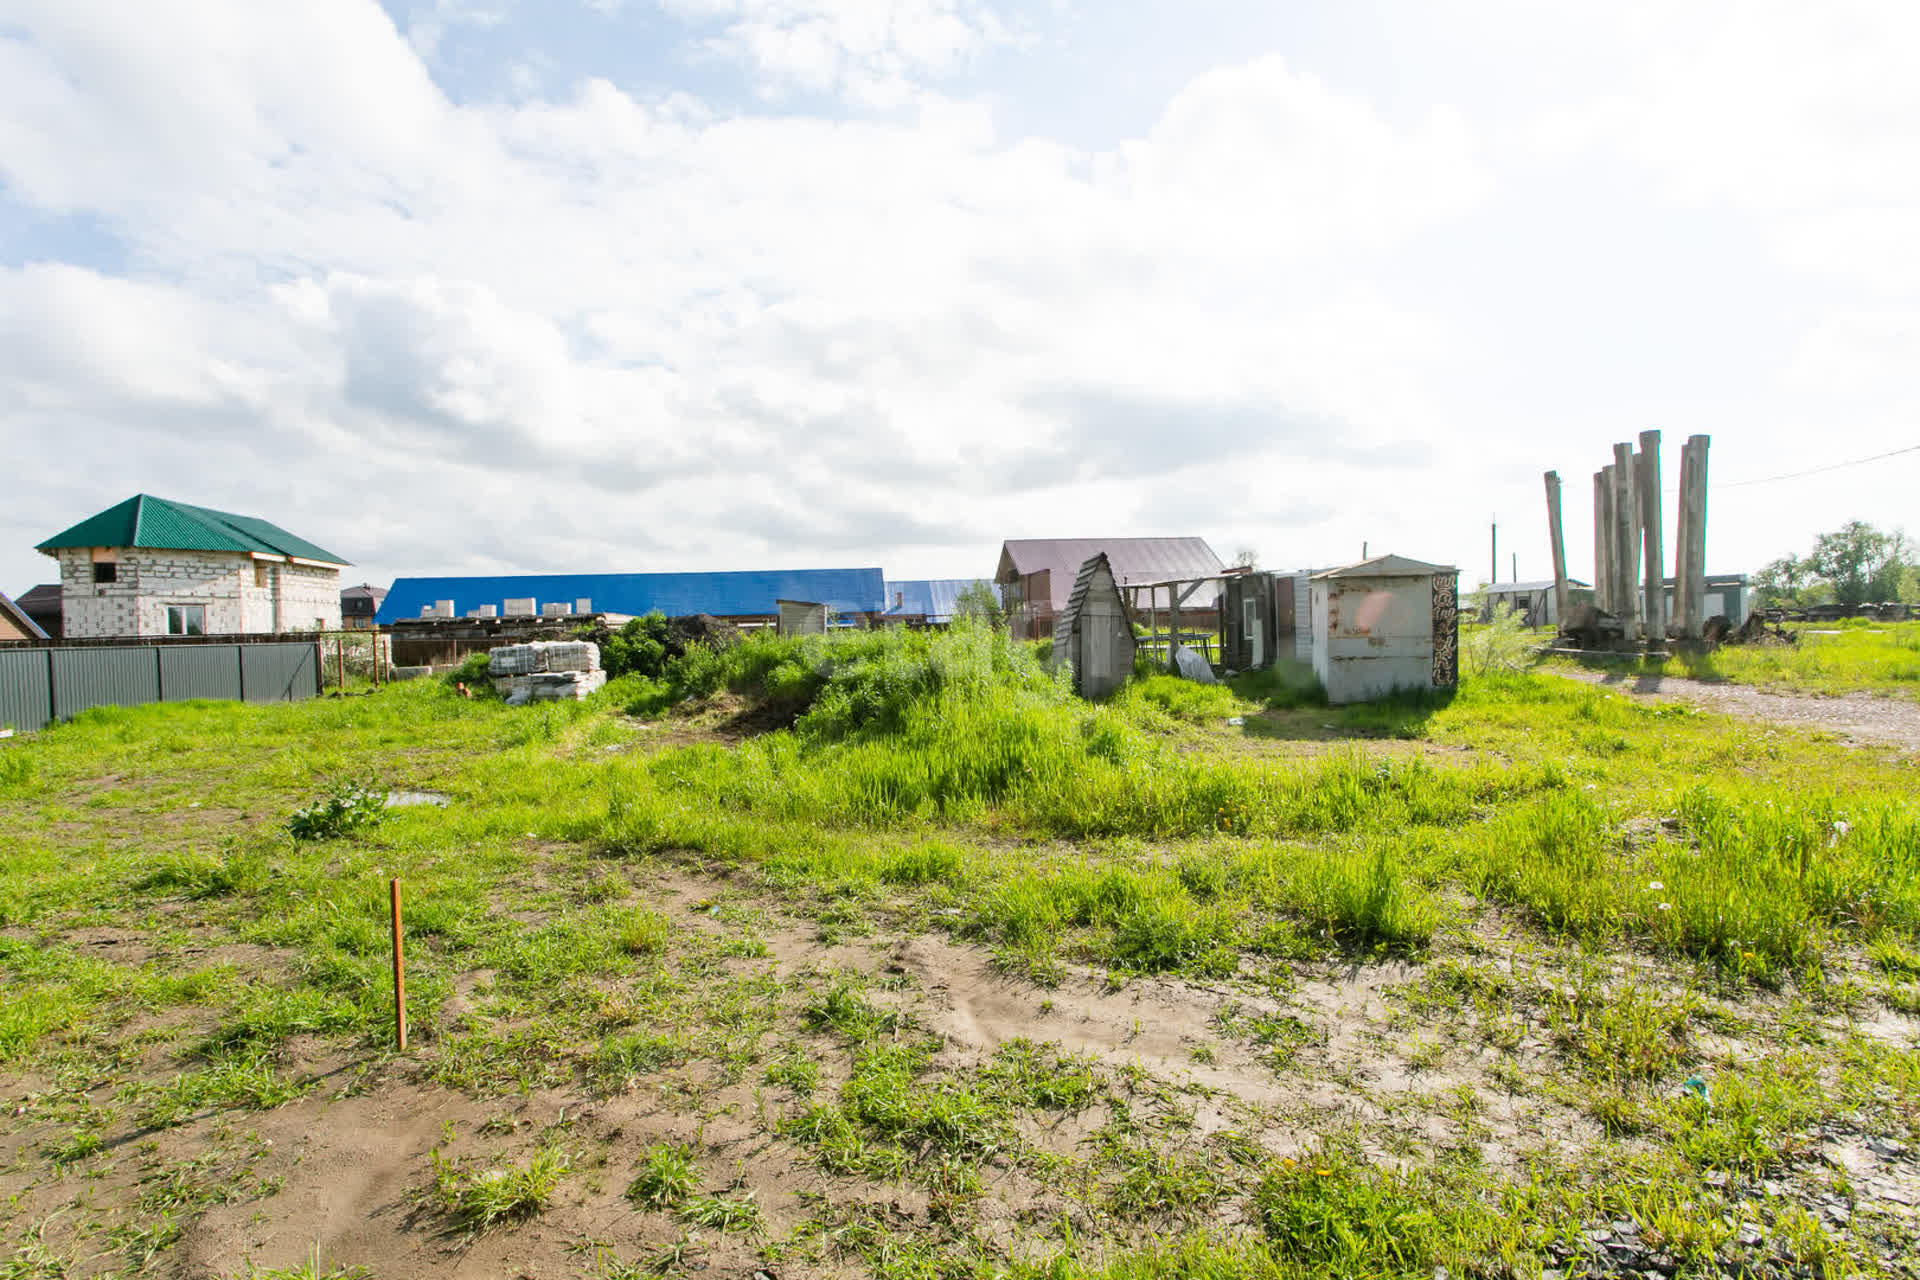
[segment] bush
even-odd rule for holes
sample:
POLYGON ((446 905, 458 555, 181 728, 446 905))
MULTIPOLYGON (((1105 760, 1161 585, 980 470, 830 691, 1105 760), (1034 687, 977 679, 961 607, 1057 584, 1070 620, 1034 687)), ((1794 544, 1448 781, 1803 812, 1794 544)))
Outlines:
POLYGON ((336 838, 376 825, 385 815, 386 793, 363 784, 351 782, 338 785, 313 803, 294 812, 287 821, 287 830, 297 841, 336 838))
POLYGON ((1532 664, 1533 643, 1521 612, 1496 608, 1491 622, 1465 631, 1460 644, 1461 667, 1468 675, 1481 676, 1522 671, 1532 664))
POLYGON ((610 680, 631 674, 657 679, 663 674, 669 654, 667 620, 660 611, 652 611, 645 615, 631 619, 601 642, 601 662, 610 680))
POLYGON ((490 654, 483 652, 469 654, 446 678, 448 685, 464 684, 476 692, 492 692, 490 654))

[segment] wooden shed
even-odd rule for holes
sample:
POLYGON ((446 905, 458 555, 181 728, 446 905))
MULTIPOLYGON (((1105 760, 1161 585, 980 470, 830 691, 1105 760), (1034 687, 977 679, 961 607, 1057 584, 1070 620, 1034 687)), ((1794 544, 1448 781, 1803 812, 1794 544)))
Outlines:
POLYGON ((1313 666, 1331 704, 1371 701, 1401 690, 1453 688, 1457 683, 1457 569, 1388 554, 1314 575, 1310 583, 1313 666))
POLYGON ((1056 618, 1051 661, 1071 663, 1075 688, 1085 698, 1100 698, 1115 691, 1131 674, 1136 648, 1131 615, 1106 555, 1103 551, 1084 561, 1064 608, 1056 618))
POLYGON ((827 605, 823 603, 780 599, 775 602, 778 612, 777 635, 789 635, 824 634, 827 629, 827 605))

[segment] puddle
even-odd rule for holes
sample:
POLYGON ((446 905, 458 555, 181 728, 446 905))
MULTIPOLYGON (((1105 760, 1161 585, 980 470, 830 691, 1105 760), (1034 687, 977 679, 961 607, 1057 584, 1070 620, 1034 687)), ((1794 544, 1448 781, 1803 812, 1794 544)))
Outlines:
POLYGON ((444 807, 450 803, 450 797, 443 793, 427 791, 394 790, 386 794, 385 807, 392 808, 425 805, 439 807, 444 807))

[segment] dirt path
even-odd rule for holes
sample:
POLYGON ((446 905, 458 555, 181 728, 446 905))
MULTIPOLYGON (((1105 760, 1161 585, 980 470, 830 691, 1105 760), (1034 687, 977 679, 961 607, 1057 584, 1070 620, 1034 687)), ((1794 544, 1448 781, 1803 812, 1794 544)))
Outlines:
POLYGON ((1741 718, 1769 721, 1831 733, 1856 743, 1874 742, 1920 751, 1920 703, 1864 693, 1829 696, 1772 691, 1729 683, 1706 682, 1682 677, 1562 669, 1555 674, 1658 700, 1681 700, 1741 718))

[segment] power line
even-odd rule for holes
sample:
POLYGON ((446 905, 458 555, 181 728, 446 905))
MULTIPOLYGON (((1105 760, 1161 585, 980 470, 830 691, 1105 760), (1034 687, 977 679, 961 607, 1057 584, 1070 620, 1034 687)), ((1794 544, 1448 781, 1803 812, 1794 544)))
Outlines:
POLYGON ((1805 477, 1882 460, 1909 453, 1920 452, 1920 443, 1869 457, 1837 463, 1798 472, 1743 481, 1725 483, 1714 486, 1721 489, 1749 486, 1805 477))
MULTIPOLYGON (((1732 482, 1714 482, 1711 486, 1714 492, 1811 476, 1874 462, 1914 452, 1920 452, 1920 443, 1868 457, 1841 462, 1792 473, 1732 482)), ((1663 495, 1675 494, 1680 491, 1677 485, 1663 485, 1662 490, 1663 495)))

